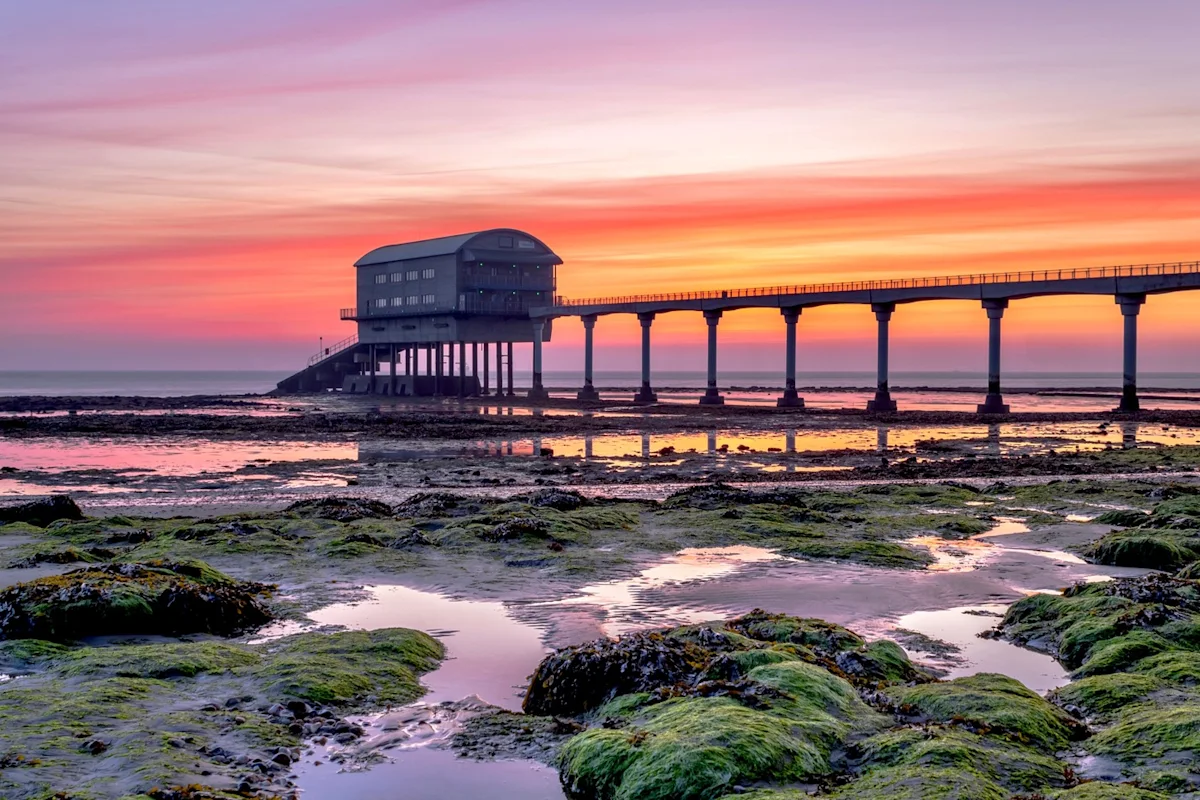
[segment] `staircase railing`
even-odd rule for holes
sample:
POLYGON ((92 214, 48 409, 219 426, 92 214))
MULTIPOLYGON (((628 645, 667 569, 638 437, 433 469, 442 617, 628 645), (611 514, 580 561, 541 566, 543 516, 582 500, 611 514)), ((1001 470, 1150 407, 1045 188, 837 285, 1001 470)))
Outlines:
POLYGON ((358 344, 358 335, 354 334, 330 346, 323 348, 322 351, 312 356, 308 361, 308 366, 310 367, 326 359, 336 355, 358 344))

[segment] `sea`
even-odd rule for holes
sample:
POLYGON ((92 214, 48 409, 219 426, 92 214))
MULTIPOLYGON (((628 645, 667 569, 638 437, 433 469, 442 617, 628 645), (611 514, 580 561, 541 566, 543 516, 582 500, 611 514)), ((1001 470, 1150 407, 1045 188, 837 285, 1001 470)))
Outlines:
MULTIPOLYGON (((0 371, 0 396, 114 396, 181 397, 201 395, 240 396, 266 393, 291 373, 284 371, 179 371, 0 371)), ((1120 392, 1121 381, 1119 373, 1077 372, 1011 372, 1003 375, 1005 390, 1042 390, 1120 392)), ((963 372, 894 372, 890 375, 893 390, 985 391, 986 377, 983 373, 963 372)), ((798 375, 798 391, 874 390, 875 372, 818 372, 798 375)), ((1200 392, 1200 373, 1143 373, 1139 375, 1139 390, 1144 393, 1165 392, 1173 395, 1200 392)), ((781 391, 783 377, 777 372, 728 372, 721 372, 719 386, 724 390, 781 391)), ((704 371, 656 371, 651 378, 655 389, 666 392, 704 389, 707 381, 704 371)), ((639 371, 596 371, 593 382, 600 391, 631 392, 640 384, 639 371)), ((574 392, 582 383, 582 372, 548 371, 542 381, 553 392, 574 392)), ((529 372, 515 371, 517 388, 530 386, 529 372)))

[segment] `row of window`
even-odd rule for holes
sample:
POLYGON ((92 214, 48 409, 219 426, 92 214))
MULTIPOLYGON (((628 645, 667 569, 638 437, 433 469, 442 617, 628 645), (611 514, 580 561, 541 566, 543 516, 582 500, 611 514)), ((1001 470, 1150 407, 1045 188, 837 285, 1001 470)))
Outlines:
POLYGON ((378 308, 385 308, 389 306, 395 307, 423 305, 433 305, 436 301, 436 294, 426 294, 424 295, 412 295, 405 297, 378 298, 373 301, 373 305, 378 308))
POLYGON ((420 279, 433 279, 435 276, 435 271, 432 267, 421 270, 410 270, 406 272, 394 272, 389 275, 385 273, 380 273, 375 276, 375 284, 384 284, 389 282, 389 276, 392 283, 399 283, 405 280, 412 281, 420 279))

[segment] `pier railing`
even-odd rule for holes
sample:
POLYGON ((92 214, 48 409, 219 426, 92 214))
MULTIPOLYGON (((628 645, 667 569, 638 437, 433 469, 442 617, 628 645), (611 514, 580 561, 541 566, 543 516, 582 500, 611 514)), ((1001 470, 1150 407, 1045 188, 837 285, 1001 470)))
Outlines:
POLYGON ((1069 269, 978 274, 937 277, 896 279, 750 288, 576 299, 556 298, 554 305, 558 307, 591 306, 624 303, 643 303, 788 295, 812 294, 841 292, 931 288, 1020 282, 1151 276, 1200 272, 1200 261, 1156 264, 1111 266, 1069 269))
POLYGON ((357 345, 358 341, 358 335, 354 334, 330 346, 323 348, 321 352, 312 356, 308 361, 308 366, 310 367, 325 359, 335 355, 357 345))

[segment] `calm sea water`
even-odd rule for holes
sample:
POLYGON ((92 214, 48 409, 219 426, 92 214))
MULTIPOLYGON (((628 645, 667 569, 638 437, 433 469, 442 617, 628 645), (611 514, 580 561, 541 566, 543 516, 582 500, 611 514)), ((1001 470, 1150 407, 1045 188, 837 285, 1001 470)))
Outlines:
MULTIPOLYGON (((260 394, 270 390, 290 373, 267 371, 96 371, 92 372, 0 371, 0 396, 27 395, 80 396, 167 396, 260 394)), ((1003 375, 1005 388, 1074 389, 1118 389, 1121 382, 1119 373, 1058 373, 1014 372, 1003 375)), ((986 376, 981 373, 959 372, 894 372, 891 377, 893 388, 928 388, 933 389, 978 388, 986 386, 986 376)), ((800 373, 797 380, 801 390, 812 387, 874 388, 874 372, 800 373)), ((1155 389, 1200 391, 1200 373, 1144 373, 1138 377, 1142 391, 1155 389)), ((782 375, 772 372, 729 372, 720 373, 720 387, 759 387, 777 389, 782 385, 782 375)), ((655 388, 699 389, 706 385, 705 373, 697 371, 655 371, 651 378, 655 388)), ((639 371, 598 371, 593 378, 598 388, 632 389, 640 383, 639 371)), ((555 371, 545 373, 544 382, 550 388, 577 388, 582 382, 581 372, 555 371)), ((529 372, 515 371, 517 387, 530 385, 529 372)))

